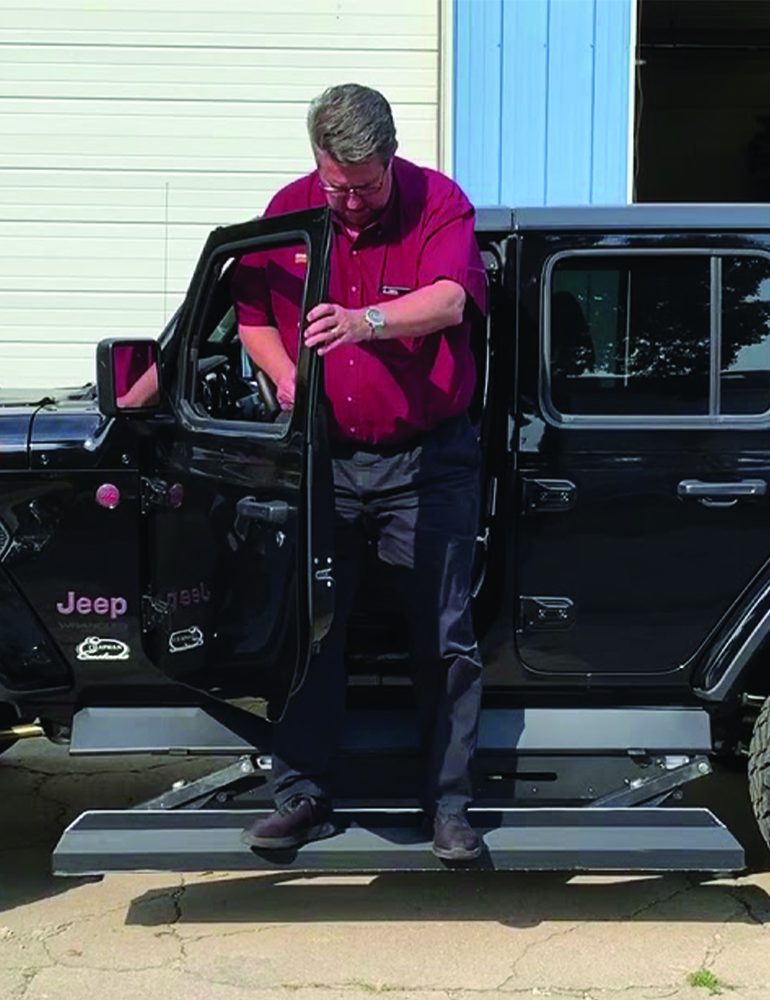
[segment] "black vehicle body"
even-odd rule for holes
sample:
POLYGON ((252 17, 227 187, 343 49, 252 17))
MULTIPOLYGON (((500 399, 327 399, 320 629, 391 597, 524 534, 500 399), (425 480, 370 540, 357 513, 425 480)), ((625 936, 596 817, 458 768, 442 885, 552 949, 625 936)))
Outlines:
MULTIPOLYGON (((477 781, 478 800, 496 809, 604 806, 663 801, 678 784, 708 770, 709 757, 741 753, 770 685, 766 648, 770 625, 770 397, 770 371, 732 364, 745 345, 762 348, 763 311, 752 334, 734 333, 724 303, 750 301, 735 291, 747 268, 770 269, 770 210, 759 206, 632 207, 479 211, 477 231, 488 272, 491 312, 473 331, 480 386, 472 410, 483 448, 483 504, 474 581, 474 610, 485 666, 485 687, 477 781), (658 288, 657 327, 670 340, 666 364, 640 363, 637 381, 584 359, 587 318, 616 350, 625 323, 626 350, 641 356, 650 344, 631 346, 632 311, 658 288), (649 795, 615 798, 651 780, 649 795), (598 320, 585 316, 588 293, 598 320), (564 361, 563 340, 577 344, 564 361)), ((299 365, 296 407, 289 422, 244 419, 234 332, 212 339, 226 305, 216 301, 231 256, 293 241, 307 248, 306 304, 322 299, 328 263, 329 218, 315 211, 215 231, 205 249, 184 305, 159 340, 162 401, 159 406, 117 416, 100 412, 95 388, 39 395, 0 393, 0 727, 8 740, 33 719, 76 754, 145 751, 269 754, 270 722, 279 718, 333 612, 332 506, 319 360, 305 351, 299 365), (112 657, 88 658, 90 638, 112 642, 112 657), (105 484, 117 489, 118 503, 100 506, 95 495, 105 484)), ((399 619, 382 620, 375 573, 354 614, 349 643, 349 726, 339 773, 342 798, 381 805, 409 801, 415 773, 408 652, 399 619)), ((92 860, 76 870, 109 868, 92 860)))

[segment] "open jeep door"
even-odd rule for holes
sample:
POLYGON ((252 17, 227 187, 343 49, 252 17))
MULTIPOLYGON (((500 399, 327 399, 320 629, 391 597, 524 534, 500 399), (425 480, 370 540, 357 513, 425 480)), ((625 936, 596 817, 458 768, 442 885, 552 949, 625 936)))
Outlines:
POLYGON ((146 567, 143 621, 145 653, 159 669, 177 681, 221 698, 262 700, 270 720, 280 719, 290 695, 302 682, 313 647, 328 630, 333 610, 332 488, 320 393, 321 363, 315 352, 301 346, 298 357, 295 405, 291 413, 279 413, 263 375, 256 371, 240 345, 231 284, 240 261, 248 255, 246 267, 280 285, 280 293, 302 298, 298 335, 301 343, 308 311, 326 297, 331 227, 327 210, 318 209, 217 229, 206 243, 173 335, 162 352, 161 379, 171 414, 151 420, 142 482, 146 567))

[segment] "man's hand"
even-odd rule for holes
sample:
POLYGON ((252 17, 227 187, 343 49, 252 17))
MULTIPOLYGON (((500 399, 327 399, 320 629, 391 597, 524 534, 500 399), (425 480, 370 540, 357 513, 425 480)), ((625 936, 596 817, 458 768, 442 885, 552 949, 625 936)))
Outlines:
POLYGON ((364 317, 365 309, 346 309, 340 306, 326 303, 321 303, 309 312, 307 318, 309 324, 305 331, 305 341, 308 347, 318 347, 318 355, 323 355, 343 344, 351 344, 371 338, 371 330, 364 317))
MULTIPOLYGON (((464 287, 454 280, 441 279, 387 302, 371 303, 385 314, 386 326, 376 334, 376 340, 419 338, 441 330, 453 328, 463 322, 467 296, 464 287)), ((366 309, 346 309, 340 306, 324 303, 318 305, 308 313, 307 319, 309 324, 305 332, 305 341, 308 346, 318 348, 318 353, 322 355, 343 344, 351 344, 372 339, 372 331, 365 319, 366 309)))
POLYGON ((279 379, 276 385, 276 398, 282 410, 289 410, 293 408, 295 396, 296 370, 293 366, 292 370, 279 379))

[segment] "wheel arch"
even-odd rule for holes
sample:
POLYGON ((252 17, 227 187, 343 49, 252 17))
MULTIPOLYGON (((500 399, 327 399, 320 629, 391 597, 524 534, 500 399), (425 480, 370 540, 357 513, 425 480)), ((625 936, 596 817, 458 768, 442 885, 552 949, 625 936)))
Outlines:
POLYGON ((693 675, 693 691, 703 701, 716 704, 736 704, 744 692, 770 695, 770 579, 764 573, 762 582, 739 600, 717 629, 693 675))

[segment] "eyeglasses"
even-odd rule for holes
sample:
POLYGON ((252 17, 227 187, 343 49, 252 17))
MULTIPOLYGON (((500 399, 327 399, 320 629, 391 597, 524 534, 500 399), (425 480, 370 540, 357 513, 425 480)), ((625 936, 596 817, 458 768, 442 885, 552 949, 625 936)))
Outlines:
POLYGON ((382 175, 379 180, 362 185, 352 186, 337 186, 324 184, 319 177, 319 186, 321 191, 329 197, 338 198, 344 198, 355 196, 365 199, 378 193, 384 185, 388 172, 388 167, 385 167, 382 175))

